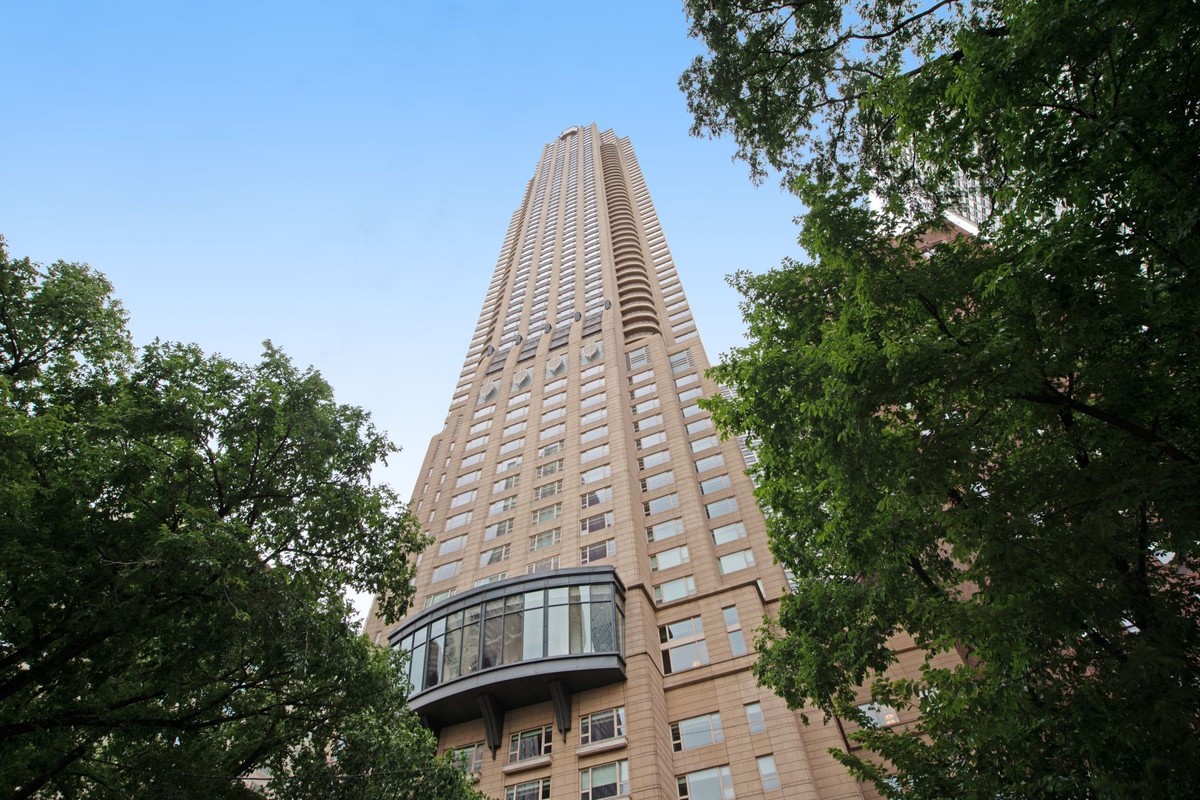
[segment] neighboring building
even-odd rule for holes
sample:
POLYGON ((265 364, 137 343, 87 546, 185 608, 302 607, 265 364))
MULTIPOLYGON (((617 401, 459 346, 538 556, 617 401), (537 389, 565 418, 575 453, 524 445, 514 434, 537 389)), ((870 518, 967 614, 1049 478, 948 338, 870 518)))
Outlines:
MULTIPOLYGON (((438 734, 443 751, 457 751, 489 795, 507 800, 632 797, 642 800, 725 800, 732 797, 871 798, 826 752, 847 745, 843 725, 814 714, 808 727, 770 691, 755 686, 753 634, 789 589, 784 571, 773 562, 738 440, 722 441, 696 400, 719 391, 704 375, 708 362, 630 142, 593 126, 570 127, 545 149, 505 238, 444 427, 429 445, 411 507, 435 542, 419 559, 415 610, 397 627, 371 617, 367 635, 411 652, 412 706, 438 734)), ((880 724, 900 723, 892 709, 880 709, 880 724)))

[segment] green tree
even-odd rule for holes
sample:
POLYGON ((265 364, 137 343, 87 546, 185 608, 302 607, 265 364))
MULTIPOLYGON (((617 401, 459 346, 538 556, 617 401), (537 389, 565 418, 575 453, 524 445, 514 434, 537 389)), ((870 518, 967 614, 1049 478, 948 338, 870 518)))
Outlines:
POLYGON ((9 258, 0 241, 0 705, 0 782, 18 797, 233 797, 266 786, 277 797, 472 797, 461 772, 435 756, 435 742, 407 709, 399 659, 355 634, 343 587, 387 595, 397 616, 410 597, 411 570, 404 556, 424 544, 420 530, 389 488, 370 484, 370 469, 395 449, 361 409, 335 403, 330 386, 313 370, 300 371, 268 342, 260 362, 250 367, 185 345, 157 343, 135 352, 107 280, 87 267, 59 262, 48 268, 9 258))
POLYGON ((724 357, 713 375, 736 391, 736 399, 711 403, 725 430, 754 436, 760 460, 755 472, 776 556, 798 579, 763 647, 758 675, 790 701, 857 719, 855 687, 868 684, 876 701, 922 710, 912 730, 867 728, 856 736, 872 756, 838 755, 854 773, 892 797, 1194 797, 1200 795, 1200 379, 1197 369, 1200 227, 1200 6, 1192 2, 908 2, 775 4, 692 0, 692 32, 711 48, 682 77, 699 133, 732 133, 757 177, 778 168, 809 207, 800 239, 811 258, 759 275, 739 274, 750 343, 724 357), (931 654, 957 649, 967 658, 959 669, 925 669, 918 680, 886 679, 895 634, 906 630, 931 654), (975 236, 949 236, 930 249, 928 237, 973 195, 993 204, 975 236))

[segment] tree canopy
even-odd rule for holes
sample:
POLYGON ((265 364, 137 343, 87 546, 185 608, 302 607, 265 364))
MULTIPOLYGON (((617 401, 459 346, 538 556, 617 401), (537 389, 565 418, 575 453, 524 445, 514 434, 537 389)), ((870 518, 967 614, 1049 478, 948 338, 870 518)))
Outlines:
POLYGON ((1197 368, 1200 229, 1200 6, 1192 2, 972 2, 770 3, 691 0, 692 32, 710 48, 682 77, 699 133, 732 134, 757 175, 777 167, 809 207, 800 238, 811 259, 736 278, 749 331, 749 344, 725 356, 713 374, 737 395, 711 404, 720 425, 757 441, 756 477, 776 555, 798 580, 761 652, 759 677, 793 703, 866 721, 855 708, 856 687, 868 684, 876 701, 922 711, 913 728, 866 728, 856 735, 870 755, 838 754, 853 771, 891 797, 1192 797, 1200 794, 1200 384, 1197 368), (902 630, 933 654, 956 649, 966 657, 958 669, 925 669, 917 680, 885 678, 902 630))
POLYGON ((411 570, 404 556, 424 544, 419 529, 390 488, 371 484, 370 470, 395 449, 361 409, 336 403, 330 386, 313 369, 299 370, 269 342, 255 366, 204 354, 195 346, 156 342, 138 352, 131 346, 122 309, 105 278, 83 265, 10 259, 0 243, 0 689, 0 782, 20 797, 249 797, 265 786, 275 797, 470 797, 462 772, 435 756, 436 743, 407 709, 398 655, 372 645, 355 632, 344 587, 386 595, 396 616, 410 597, 411 570))

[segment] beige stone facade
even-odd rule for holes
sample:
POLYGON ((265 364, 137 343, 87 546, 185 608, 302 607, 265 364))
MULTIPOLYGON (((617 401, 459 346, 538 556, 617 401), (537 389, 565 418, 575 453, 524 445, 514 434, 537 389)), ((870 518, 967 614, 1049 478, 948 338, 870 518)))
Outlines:
POLYGON ((811 713, 808 727, 772 693, 756 686, 752 673, 754 633, 788 589, 786 574, 772 559, 738 440, 721 441, 696 399, 719 391, 703 374, 709 365, 629 140, 591 126, 570 127, 546 147, 507 233, 442 431, 430 443, 411 505, 436 543, 420 556, 415 607, 399 626, 371 619, 366 632, 379 643, 413 648, 414 705, 437 731, 443 750, 461 749, 483 792, 500 799, 630 797, 645 800, 724 798, 864 798, 875 792, 854 782, 826 751, 847 746, 843 726, 811 713), (582 579, 594 580, 590 592, 569 586, 582 579))

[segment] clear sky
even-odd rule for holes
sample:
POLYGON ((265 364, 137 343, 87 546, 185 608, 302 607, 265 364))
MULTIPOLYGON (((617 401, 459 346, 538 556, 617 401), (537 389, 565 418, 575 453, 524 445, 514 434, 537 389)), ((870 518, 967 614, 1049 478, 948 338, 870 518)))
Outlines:
POLYGON ((0 70, 0 229, 14 257, 88 262, 113 280, 138 345, 158 338, 196 342, 209 351, 252 362, 269 338, 302 366, 312 364, 332 383, 340 401, 363 406, 404 450, 381 476, 408 497, 430 437, 440 429, 505 231, 545 144, 568 125, 593 122, 631 138, 711 359, 739 342, 742 329, 736 296, 723 277, 737 270, 762 271, 799 252, 793 220, 803 208, 774 184, 754 187, 744 164, 732 162, 733 142, 695 139, 677 79, 701 46, 688 38, 680 4, 669 0, 604 0, 600 2, 201 2, 8 1, 0 18, 5 56, 0 70))

